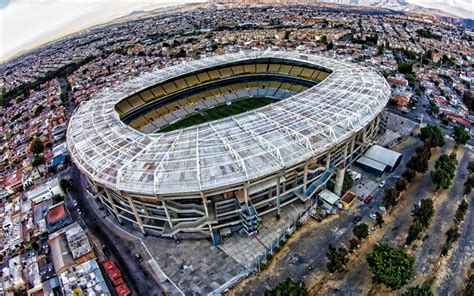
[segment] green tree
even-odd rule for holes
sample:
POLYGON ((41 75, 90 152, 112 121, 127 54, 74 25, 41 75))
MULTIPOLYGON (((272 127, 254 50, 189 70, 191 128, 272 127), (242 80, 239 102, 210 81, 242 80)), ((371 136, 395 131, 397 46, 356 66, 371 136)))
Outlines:
POLYGON ((388 208, 392 207, 396 205, 398 201, 398 197, 399 193, 394 187, 385 190, 385 194, 383 198, 383 204, 388 208))
POLYGON ((474 173, 474 161, 470 161, 468 164, 468 170, 472 173, 474 173))
POLYGON ((350 251, 352 252, 358 248, 360 243, 360 241, 356 238, 352 238, 349 240, 350 246, 350 251))
POLYGON ((448 189, 451 185, 453 179, 455 175, 456 165, 457 167, 457 161, 455 157, 449 156, 444 154, 439 157, 440 158, 436 161, 434 170, 431 173, 431 177, 432 181, 438 185, 438 189, 440 187, 444 189, 448 189))
POLYGON ((434 210, 433 201, 430 199, 422 199, 420 203, 420 205, 415 204, 413 209, 412 212, 412 216, 414 217, 414 221, 419 222, 424 228, 428 227, 434 214, 434 210))
POLYGON ((459 126, 457 126, 454 131, 454 139, 457 145, 465 145, 468 141, 470 139, 470 135, 469 134, 463 127, 459 126))
POLYGON ((406 189, 408 185, 408 181, 405 178, 401 177, 396 181, 395 188, 398 192, 400 192, 406 189))
POLYGON ((328 260, 327 266, 329 273, 333 273, 337 271, 341 272, 344 271, 345 267, 349 261, 348 256, 348 251, 344 248, 342 247, 336 248, 331 244, 330 243, 328 253, 327 251, 326 256, 328 260))
POLYGON ((405 74, 412 73, 413 67, 413 63, 409 62, 403 62, 405 61, 398 63, 398 71, 403 74, 405 74))
POLYGON ((353 228, 353 234, 360 240, 367 238, 369 234, 369 228, 367 224, 365 223, 360 223, 353 228))
POLYGON ((402 250, 385 244, 378 244, 374 246, 373 251, 367 255, 366 259, 374 281, 377 283, 381 283, 387 286, 393 290, 397 290, 407 283, 411 277, 413 272, 414 258, 406 253, 402 250))
POLYGON ((376 212, 376 222, 375 226, 377 226, 377 225, 381 228, 385 221, 384 220, 382 215, 378 212, 376 212))
POLYGON ((420 136, 421 140, 425 142, 425 144, 432 148, 436 147, 440 147, 444 145, 445 141, 443 132, 439 127, 431 125, 428 125, 428 126, 421 129, 421 133, 420 136))
POLYGON ((264 295, 267 296, 305 296, 309 295, 307 288, 304 282, 305 281, 294 281, 290 278, 287 279, 287 280, 278 284, 274 289, 266 291, 264 295))
POLYGON ((463 199, 458 207, 457 212, 456 210, 455 218, 457 222, 463 221, 466 213, 468 209, 469 204, 468 203, 465 199, 463 199))
POLYGON ((423 226, 420 222, 416 221, 414 221, 410 226, 409 230, 408 231, 408 235, 405 243, 408 245, 409 245, 414 241, 419 238, 419 236, 423 231, 423 226))
POLYGON ((30 147, 30 151, 36 155, 42 153, 44 150, 44 145, 40 138, 35 136, 32 141, 30 147))
POLYGON ((470 174, 464 184, 464 192, 466 195, 471 193, 472 189, 473 187, 474 189, 474 174, 470 174))
POLYGON ((403 177, 409 182, 411 182, 416 176, 416 171, 414 169, 410 168, 407 167, 403 173, 402 174, 403 177))
POLYGON ((403 296, 431 296, 433 295, 430 285, 426 283, 425 283, 421 286, 409 287, 405 293, 403 293, 403 296))
POLYGON ((344 178, 342 188, 342 194, 344 194, 348 191, 350 190, 353 185, 354 181, 353 180, 352 173, 347 172, 344 174, 344 178))

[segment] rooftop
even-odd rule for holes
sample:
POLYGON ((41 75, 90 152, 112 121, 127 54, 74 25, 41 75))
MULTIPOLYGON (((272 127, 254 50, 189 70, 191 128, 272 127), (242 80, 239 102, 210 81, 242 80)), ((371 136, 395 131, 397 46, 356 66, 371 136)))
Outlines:
POLYGON ((119 190, 153 195, 186 192, 198 192, 238 184, 264 176, 277 170, 297 164, 314 155, 320 154, 363 128, 380 113, 388 101, 391 91, 384 78, 372 70, 330 58, 313 55, 302 55, 296 52, 267 51, 242 52, 202 59, 143 75, 117 88, 100 93, 78 107, 69 124, 67 142, 72 158, 91 179, 119 190), (255 110, 217 121, 170 132, 155 134, 144 134, 124 124, 115 110, 115 105, 132 94, 174 77, 202 69, 238 61, 246 61, 257 58, 277 58, 312 64, 332 71, 329 77, 317 85, 287 99, 255 110))

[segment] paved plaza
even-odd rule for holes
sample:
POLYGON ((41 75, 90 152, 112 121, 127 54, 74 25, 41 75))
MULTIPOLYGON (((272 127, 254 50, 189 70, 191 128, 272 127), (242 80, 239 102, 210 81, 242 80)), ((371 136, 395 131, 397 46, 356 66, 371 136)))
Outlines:
POLYGON ((282 208, 280 219, 277 219, 275 213, 271 213, 265 216, 265 219, 260 223, 258 234, 248 237, 242 237, 237 233, 233 233, 231 237, 224 239, 224 243, 219 248, 241 265, 248 269, 252 268, 253 265, 256 264, 256 258, 268 251, 271 251, 271 245, 276 241, 278 237, 288 229, 298 216, 301 213, 305 210, 304 205, 300 203, 295 203, 282 208))

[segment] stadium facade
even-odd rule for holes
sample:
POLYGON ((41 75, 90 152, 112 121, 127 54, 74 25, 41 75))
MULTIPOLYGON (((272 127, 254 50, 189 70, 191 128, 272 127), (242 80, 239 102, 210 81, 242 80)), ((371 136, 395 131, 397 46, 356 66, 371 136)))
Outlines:
POLYGON ((296 202, 315 204, 319 192, 334 175, 336 191, 340 190, 345 168, 350 165, 376 141, 382 111, 389 99, 390 89, 385 79, 374 71, 354 64, 317 55, 277 51, 250 51, 211 57, 189 62, 140 76, 116 88, 107 90, 82 103, 71 118, 67 133, 67 143, 72 159, 87 178, 90 188, 97 199, 120 223, 129 225, 145 233, 172 237, 209 236, 218 244, 221 231, 239 231, 250 234, 258 230, 259 221, 269 213, 279 214, 282 208, 296 202), (250 111, 218 120, 167 132, 162 131, 179 120, 197 113, 204 113, 211 108, 240 100, 258 97, 275 99, 275 103, 250 111))

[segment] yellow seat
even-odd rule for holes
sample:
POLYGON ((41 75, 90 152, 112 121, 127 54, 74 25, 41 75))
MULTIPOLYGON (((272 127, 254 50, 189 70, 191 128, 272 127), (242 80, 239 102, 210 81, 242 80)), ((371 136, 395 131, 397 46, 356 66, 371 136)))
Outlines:
POLYGON ((207 72, 203 72, 205 73, 201 73, 197 75, 197 79, 198 78, 200 82, 206 82, 211 80, 211 79, 208 74, 207 72))
POLYGON ((132 107, 133 108, 135 108, 139 106, 144 104, 144 102, 142 98, 140 96, 136 95, 127 99, 127 100, 132 107))
POLYGON ((240 74, 244 73, 244 69, 242 65, 237 65, 239 66, 235 66, 231 67, 232 72, 236 75, 240 75, 240 74))
POLYGON ((141 98, 146 102, 148 102, 154 100, 155 98, 154 94, 150 91, 146 91, 141 93, 140 94, 141 98))
POLYGON ((233 75, 232 71, 228 66, 227 68, 219 69, 220 74, 222 78, 228 77, 233 75))
POLYGON ((169 82, 165 84, 164 83, 163 87, 167 94, 170 94, 176 92, 178 89, 174 83, 173 82, 169 82))
POLYGON ((152 87, 151 91, 155 97, 155 98, 159 98, 165 95, 166 93, 162 86, 158 86, 153 88, 152 87))
POLYGON ((311 77, 314 72, 314 71, 313 69, 305 68, 304 68, 300 75, 302 77, 307 79, 311 79, 311 77))
POLYGON ((280 69, 279 70, 280 73, 289 74, 291 70, 292 66, 286 65, 281 65, 280 69))
POLYGON ((282 65, 278 64, 269 64, 268 69, 269 72, 277 73, 280 72, 280 66, 282 65))
POLYGON ((128 102, 127 100, 122 100, 124 101, 119 102, 116 106, 117 109, 123 114, 127 113, 132 107, 128 102))
POLYGON ((256 69, 255 64, 248 64, 244 65, 244 72, 247 73, 255 73, 256 71, 256 69))
POLYGON ((267 72, 268 64, 257 64, 256 67, 256 72, 258 73, 262 73, 267 72))
POLYGON ((188 85, 184 79, 179 79, 174 81, 178 88, 180 90, 188 87, 188 85))
POLYGON ((200 83, 196 75, 191 75, 193 76, 186 77, 184 78, 189 86, 193 86, 198 84, 200 83))
POLYGON ((209 71, 208 73, 211 79, 212 80, 216 80, 220 78, 221 78, 220 74, 218 70, 211 70, 213 71, 209 71))
POLYGON ((303 70, 303 68, 298 66, 293 66, 289 74, 295 76, 299 76, 303 70))
POLYGON ((317 78, 317 80, 322 81, 326 79, 329 75, 329 73, 321 71, 317 78))

